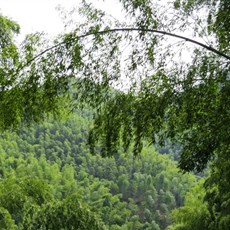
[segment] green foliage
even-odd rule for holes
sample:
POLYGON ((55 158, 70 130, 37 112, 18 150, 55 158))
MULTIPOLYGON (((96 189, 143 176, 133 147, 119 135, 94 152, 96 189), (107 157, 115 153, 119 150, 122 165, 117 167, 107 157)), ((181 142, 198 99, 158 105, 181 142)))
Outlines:
POLYGON ((230 202, 229 188, 230 184, 229 183, 229 169, 228 171, 229 165, 229 158, 228 160, 229 149, 223 146, 223 154, 215 160, 211 167, 212 171, 211 170, 211 174, 204 184, 205 186, 206 192, 205 199, 208 203, 208 208, 211 215, 213 221, 212 225, 213 229, 228 229, 229 220, 229 200, 230 202))
POLYGON ((229 1, 227 0, 217 0, 219 1, 213 0, 176 0, 174 3, 175 7, 177 8, 181 7, 186 13, 190 14, 198 8, 203 7, 207 9, 208 13, 208 15, 206 19, 208 26, 208 32, 213 35, 217 37, 219 45, 220 50, 223 50, 227 51, 230 45, 229 40, 229 16, 230 8, 229 1))
POLYGON ((15 230, 16 228, 16 224, 15 226, 14 221, 11 216, 7 209, 6 209, 2 207, 0 207, 0 225, 1 229, 10 229, 15 230))
POLYGON ((192 190, 187 193, 185 198, 185 202, 184 206, 178 209, 173 210, 172 215, 173 220, 173 224, 167 229, 172 230, 189 230, 196 229, 200 230, 204 229, 212 229, 210 228, 209 228, 210 220, 210 214, 208 211, 208 206, 206 202, 203 202, 204 196, 204 194, 203 181, 200 181, 199 185, 195 186, 192 190))
POLYGON ((31 61, 36 59, 37 54, 41 49, 41 44, 49 43, 43 39, 41 34, 28 35, 19 49, 15 43, 14 38, 19 32, 19 25, 13 21, 1 15, 0 16, 0 106, 1 110, 0 117, 0 127, 1 131, 18 127, 22 123, 29 123, 35 121, 37 122, 42 120, 49 114, 60 115, 60 110, 68 105, 68 96, 64 96, 63 93, 64 89, 68 88, 66 78, 59 75, 58 74, 63 68, 62 60, 56 55, 54 57, 50 55, 45 56, 41 59, 39 64, 31 61), (57 67, 50 63, 56 63, 55 58, 59 59, 57 67))
MULTIPOLYGON (((8 46, 8 45, 12 45, 12 41, 13 37, 14 34, 18 34, 20 29, 20 26, 15 22, 1 15, 0 16, 0 29, 1 27, 0 34, 0 41, 1 39, 0 45, 1 49, 2 49, 8 46)), ((1 61, 2 63, 2 60, 1 61)))
POLYGON ((75 196, 69 196, 63 201, 54 200, 53 196, 46 182, 39 179, 24 178, 19 180, 9 178, 1 181, 0 188, 0 193, 1 215, 2 215, 1 222, 1 226, 11 226, 13 230, 15 228, 14 222, 21 229, 90 229, 88 228, 97 229, 104 229, 102 222, 86 207, 83 207, 80 202, 78 202, 75 196))
MULTIPOLYGON (((156 38, 149 53, 149 44, 153 38, 140 29, 146 28, 151 28, 155 23, 148 24, 144 15, 148 15, 150 9, 154 9, 154 3, 147 1, 120 1, 124 7, 127 13, 134 22, 131 26, 140 28, 136 38, 127 31, 120 35, 132 51, 126 55, 128 60, 124 65, 129 67, 123 69, 125 76, 132 82, 129 92, 117 92, 107 99, 102 93, 103 102, 99 107, 96 102, 97 114, 90 136, 91 150, 94 151, 95 143, 99 142, 103 149, 99 152, 104 156, 110 156, 115 154, 122 143, 125 150, 134 142, 133 148, 135 156, 141 152, 145 139, 154 143, 156 138, 162 143, 168 138, 180 145, 182 149, 179 166, 183 171, 193 171, 202 172, 207 166, 208 162, 212 161, 212 173, 206 183, 206 198, 209 214, 204 211, 204 216, 210 224, 206 228, 225 229, 228 223, 229 183, 228 155, 229 149, 229 97, 229 58, 224 59, 197 47, 191 53, 191 60, 183 65, 183 50, 178 56, 174 54, 175 49, 171 50, 169 46, 164 45, 156 38), (152 52, 158 49, 162 51, 166 47, 167 52, 159 54, 152 52), (149 69, 151 73, 139 72, 138 68, 149 69), (138 76, 141 76, 139 81, 138 76)), ((206 43, 209 47, 218 47, 219 50, 228 54, 229 46, 229 4, 227 0, 213 1, 195 1, 174 1, 175 16, 168 19, 169 15, 162 16, 152 11, 148 19, 158 16, 157 29, 176 31, 193 31, 193 35, 211 41, 206 43), (176 25, 181 20, 181 25, 176 25), (194 23, 190 22, 194 17, 194 23)), ((127 179, 122 178, 123 182, 122 190, 127 188, 127 179)), ((122 66, 117 65, 107 68, 108 72, 112 69, 118 69, 122 66)), ((184 229, 192 227, 192 222, 188 222, 184 229)), ((98 23, 100 19, 94 18, 91 23, 98 23)), ((105 65, 101 61, 99 67, 104 70, 105 65)), ((101 40, 100 44, 107 45, 106 40, 101 40)), ((198 222, 199 218, 193 217, 193 221, 198 222)), ((159 175, 159 182, 164 180, 159 175)), ((184 226, 180 224, 181 229, 184 226)))
POLYGON ((176 167, 176 163, 171 161, 168 156, 156 153, 152 147, 145 146, 141 155, 134 160, 132 153, 116 153, 114 157, 103 158, 98 154, 90 155, 87 145, 87 131, 90 126, 91 114, 89 108, 72 115, 68 121, 58 122, 50 120, 40 124, 21 128, 17 133, 5 132, 0 140, 0 174, 2 178, 0 186, 0 207, 9 212, 10 217, 15 225, 21 229, 40 229, 44 228, 57 229, 57 226, 68 229, 92 229, 92 225, 97 229, 103 229, 104 223, 107 229, 165 229, 170 223, 170 211, 176 207, 183 205, 185 193, 196 183, 196 178, 191 175, 180 175, 176 167))
POLYGON ((48 190, 48 186, 45 182, 38 180, 28 178, 24 179, 7 178, 1 181, 0 186, 0 201, 1 207, 5 208, 9 213, 13 220, 14 220, 15 224, 20 225, 22 222, 25 213, 28 207, 31 206, 41 205, 44 203, 52 201, 52 196, 48 190))
MULTIPOLYGON (((177 204, 181 204, 181 193, 171 185, 170 180, 178 181, 163 171, 159 172, 157 167, 151 172, 146 173, 137 159, 135 164, 129 154, 129 146, 133 147, 135 157, 142 157, 141 152, 146 150, 145 145, 146 141, 153 143, 157 140, 162 143, 169 138, 180 146, 182 150, 178 166, 185 172, 194 170, 201 173, 211 160, 211 174, 205 185, 208 214, 202 202, 201 216, 211 220, 206 227, 210 229, 226 229, 229 224, 229 145, 230 99, 229 74, 230 70, 229 59, 229 18, 230 4, 228 0, 175 0, 163 7, 154 1, 120 0, 119 2, 126 15, 127 22, 115 20, 86 1, 82 1, 79 11, 82 19, 73 32, 60 37, 51 44, 39 34, 30 35, 25 39, 21 51, 14 43, 13 36, 19 32, 19 26, 14 22, 0 15, 0 129, 4 130, 17 127, 21 124, 41 121, 51 114, 62 115, 60 108, 68 107, 70 100, 74 100, 73 107, 88 104, 94 107, 95 119, 89 137, 91 150, 96 156, 89 156, 82 137, 78 135, 73 147, 71 139, 76 133, 65 130, 64 134, 52 127, 41 128, 30 139, 30 144, 21 143, 19 148, 17 141, 10 144, 8 149, 3 146, 1 160, 6 163, 1 168, 1 174, 8 180, 6 184, 12 191, 12 204, 7 203, 4 198, 5 190, 1 188, 3 203, 7 209, 0 209, 4 215, 2 225, 13 224, 12 219, 17 224, 23 220, 23 212, 19 214, 17 207, 26 207, 28 197, 37 205, 38 200, 45 202, 45 194, 31 188, 32 193, 40 193, 33 198, 29 196, 17 182, 12 182, 10 175, 19 173, 24 176, 23 167, 29 162, 34 170, 25 167, 25 171, 43 180, 48 180, 52 186, 58 185, 52 195, 57 199, 64 199, 77 190, 83 201, 95 205, 104 221, 109 217, 111 226, 137 229, 151 226, 152 220, 154 228, 165 228, 169 224, 168 213, 177 204), (197 47, 185 44, 192 39, 175 36, 185 40, 175 44, 165 36, 155 35, 157 31, 166 36, 172 31, 179 34, 189 32, 193 36, 208 41, 204 44, 194 41, 197 47), (87 163, 91 161, 99 163, 98 153, 104 156, 115 156, 107 163, 113 167, 115 173, 104 171, 102 166, 91 168, 87 163), (121 151, 121 143, 127 152, 128 160, 124 159, 116 153, 121 151), (152 205, 150 208, 141 193, 145 187, 145 196, 152 205), (123 218, 112 210, 113 204, 122 214, 123 218), (59 138, 57 144, 49 137, 55 134, 59 138), (14 156, 22 146, 24 154, 14 156), (16 193, 20 193, 20 200, 15 201, 16 193), (128 172, 120 162, 128 164, 128 172), (79 186, 74 179, 82 178, 79 186), (185 54, 190 56, 190 60, 185 60, 185 54), (112 91, 113 86, 122 91, 112 91), (65 178, 70 176, 72 182, 68 182, 65 178), (111 202, 111 194, 117 198, 111 202), (82 164, 84 169, 75 167, 82 164), (45 143, 40 146, 40 138, 45 143), (58 177, 54 177, 54 172, 58 172, 58 177), (89 191, 85 191, 84 187, 90 187, 89 191), (126 53, 121 51, 127 46, 126 53), (47 131, 51 131, 51 135, 46 135, 47 131), (99 186, 101 179, 104 183, 99 186), (110 204, 109 208, 103 203, 110 204), (12 154, 7 157, 8 151, 12 154), (133 209, 128 209, 129 204, 133 209)), ((190 228, 196 215, 185 208, 185 223, 179 223, 177 229, 190 228)), ((162 170, 168 164, 161 163, 158 167, 162 170)), ((33 181, 39 188, 41 184, 33 181)), ((197 217, 196 224, 201 220, 197 217)), ((144 159, 150 156, 144 154, 144 159)))
MULTIPOLYGON (((49 203, 41 207, 39 211, 35 213, 29 221, 29 223, 24 223, 23 228, 26 229, 80 229, 84 230, 91 229, 96 230, 103 229, 107 229, 103 225, 97 218, 96 216, 91 213, 87 207, 84 207, 79 203, 74 195, 72 195, 66 199, 61 202, 49 203)), ((24 218, 28 218, 27 216, 24 218)))

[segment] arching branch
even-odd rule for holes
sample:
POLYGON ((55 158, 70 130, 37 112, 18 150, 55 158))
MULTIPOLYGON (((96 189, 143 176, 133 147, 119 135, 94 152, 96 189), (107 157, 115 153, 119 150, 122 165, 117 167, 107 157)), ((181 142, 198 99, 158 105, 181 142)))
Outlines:
POLYGON ((230 60, 230 56, 227 55, 212 47, 204 44, 193 39, 183 36, 179 35, 164 31, 152 29, 148 29, 134 28, 114 28, 116 29, 112 29, 104 31, 100 31, 97 33, 104 34, 102 33, 114 32, 137 31, 145 32, 156 33, 165 35, 181 39, 197 45, 206 49, 229 60, 230 60))
MULTIPOLYGON (((80 39, 90 36, 98 34, 102 34, 118 32, 130 32, 134 31, 152 33, 162 34, 164 35, 173 37, 184 40, 188 42, 192 43, 196 45, 204 48, 218 55, 227 59, 228 60, 230 60, 230 56, 210 46, 204 44, 193 39, 183 36, 179 35, 164 31, 153 29, 132 28, 115 28, 113 29, 108 29, 100 31, 95 32, 91 32, 72 38, 73 42, 74 41, 77 39, 75 38, 80 39)), ((44 54, 51 50, 55 49, 55 48, 60 46, 66 44, 66 41, 64 41, 46 49, 31 59, 23 66, 21 67, 23 68, 40 57, 44 54)))

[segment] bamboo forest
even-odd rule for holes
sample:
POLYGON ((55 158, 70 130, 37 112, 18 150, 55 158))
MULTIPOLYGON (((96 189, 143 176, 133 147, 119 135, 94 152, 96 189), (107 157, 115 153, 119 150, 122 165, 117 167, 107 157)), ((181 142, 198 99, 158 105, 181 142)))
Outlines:
POLYGON ((58 10, 66 30, 53 37, 39 31, 25 35, 19 43, 20 25, 16 20, 5 15, 0 3, 0 229, 11 230, 162 230, 230 230, 230 220, 230 0, 224 0, 93 0, 78 0, 73 8, 69 11, 59 6, 58 10))

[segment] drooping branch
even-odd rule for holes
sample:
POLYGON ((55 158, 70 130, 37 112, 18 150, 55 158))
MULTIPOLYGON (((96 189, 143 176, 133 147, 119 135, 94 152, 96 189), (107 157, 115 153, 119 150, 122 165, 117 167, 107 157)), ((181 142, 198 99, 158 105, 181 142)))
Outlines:
MULTIPOLYGON (((132 32, 134 31, 152 33, 162 34, 164 35, 174 37, 192 43, 196 45, 204 48, 207 50, 227 59, 228 60, 230 60, 230 56, 210 46, 204 44, 193 39, 183 36, 164 31, 160 30, 153 29, 133 28, 115 28, 113 29, 108 29, 100 31, 92 32, 91 32, 78 36, 72 38, 72 41, 75 41, 77 39, 81 39, 90 36, 100 34, 112 33, 117 32, 132 32)), ((46 49, 31 59, 24 65, 20 68, 23 68, 43 55, 51 50, 52 50, 62 45, 66 44, 66 41, 63 41, 53 46, 46 49)), ((71 38, 70 40, 67 42, 71 42, 71 38)))
POLYGON ((104 34, 102 33, 114 32, 118 32, 133 31, 148 32, 152 33, 156 33, 165 35, 181 39, 197 45, 206 49, 229 60, 230 60, 230 56, 229 56, 218 50, 210 46, 204 44, 193 39, 183 36, 179 35, 164 31, 152 29, 148 29, 134 28, 114 28, 116 29, 112 29, 104 31, 100 31, 97 33, 104 34))

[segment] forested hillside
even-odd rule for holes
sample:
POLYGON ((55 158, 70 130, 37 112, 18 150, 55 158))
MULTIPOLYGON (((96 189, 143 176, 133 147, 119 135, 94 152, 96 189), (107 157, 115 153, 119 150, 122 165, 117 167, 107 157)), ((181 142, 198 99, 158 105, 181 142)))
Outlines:
POLYGON ((114 157, 104 158, 97 154, 92 156, 87 145, 88 131, 90 124, 90 112, 86 110, 74 114, 66 121, 60 122, 48 120, 43 123, 21 128, 16 132, 7 132, 2 135, 0 141, 0 202, 2 219, 0 223, 3 229, 13 229, 13 227, 21 229, 42 229, 42 225, 46 229, 60 229, 62 225, 64 229, 71 229, 70 226, 80 226, 76 221, 79 215, 92 218, 94 224, 87 220, 80 229, 94 229, 103 229, 102 221, 107 229, 166 229, 171 222, 170 214, 171 210, 184 204, 185 195, 196 182, 195 176, 179 173, 175 162, 171 161, 169 156, 156 153, 153 147, 145 147, 141 155, 135 159, 131 153, 123 153, 121 149, 114 157))
POLYGON ((0 213, 0 229, 120 229, 221 230, 229 230, 230 222, 230 55, 230 0, 114 0, 113 8, 117 7, 120 17, 114 17, 107 8, 102 8, 90 0, 78 0, 78 5, 69 12, 62 12, 66 30, 55 38, 49 38, 40 32, 26 36, 20 46, 14 38, 20 31, 20 24, 0 14, 0 213), (66 122, 57 120, 65 116, 70 112, 74 112, 66 122), (207 169, 208 176, 203 179, 199 179, 207 169), (77 109, 86 108, 82 112, 77 109))

